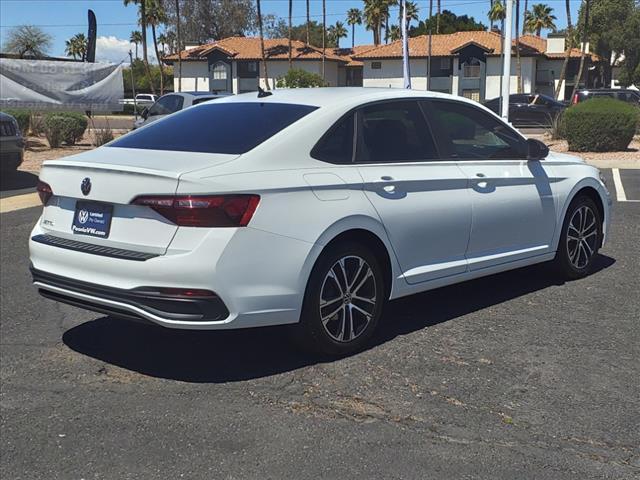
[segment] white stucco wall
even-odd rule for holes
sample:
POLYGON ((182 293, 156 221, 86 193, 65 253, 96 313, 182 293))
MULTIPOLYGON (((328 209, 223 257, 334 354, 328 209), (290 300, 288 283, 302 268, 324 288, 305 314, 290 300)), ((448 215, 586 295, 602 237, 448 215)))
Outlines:
MULTIPOLYGON (((182 62, 182 91, 209 91, 209 75, 207 62, 196 62, 190 61, 188 62, 182 62)), ((179 71, 178 64, 177 61, 174 65, 174 91, 178 92, 178 73, 179 71)))
MULTIPOLYGON (((488 100, 500 96, 500 82, 502 75, 502 61, 501 57, 488 57, 486 71, 486 89, 485 98, 488 100)), ((536 58, 532 57, 521 57, 521 68, 523 87, 522 93, 529 93, 535 91, 535 82, 536 58)), ((517 64, 515 56, 511 58, 510 73, 510 93, 517 93, 517 64)))
MULTIPOLYGON (((363 74, 363 87, 370 87, 395 88, 403 88, 403 77, 402 60, 398 59, 384 59, 380 61, 382 69, 371 69, 372 61, 368 60, 364 61, 363 74)), ((426 79, 427 63, 426 59, 410 59, 410 69, 412 89, 419 90, 426 90, 426 79)), ((451 77, 431 77, 431 87, 435 90, 446 90, 450 92, 451 86, 451 77)))

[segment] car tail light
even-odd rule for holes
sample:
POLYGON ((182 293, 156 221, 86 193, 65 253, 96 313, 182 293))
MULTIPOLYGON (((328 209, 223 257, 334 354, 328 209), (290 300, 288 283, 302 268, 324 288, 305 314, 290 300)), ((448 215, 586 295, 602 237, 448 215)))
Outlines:
POLYGON ((572 99, 572 104, 577 104, 579 100, 579 96, 576 92, 576 95, 575 93, 572 99))
POLYGON ((258 205, 260 199, 259 195, 243 194, 235 195, 195 196, 141 196, 134 199, 133 204, 147 206, 151 208, 172 222, 180 226, 201 227, 242 227, 247 225, 251 219, 258 205))
POLYGON ((38 180, 37 187, 36 189, 42 204, 46 206, 49 200, 53 194, 53 192, 49 184, 38 180))

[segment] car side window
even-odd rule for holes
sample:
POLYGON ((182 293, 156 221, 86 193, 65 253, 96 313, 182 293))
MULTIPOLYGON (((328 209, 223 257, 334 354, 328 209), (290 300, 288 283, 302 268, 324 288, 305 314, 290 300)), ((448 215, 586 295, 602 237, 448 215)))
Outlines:
POLYGON ((361 163, 410 162, 430 160, 438 158, 438 154, 436 146, 418 102, 413 100, 402 100, 375 104, 363 107, 359 111, 360 116, 358 126, 359 138, 356 156, 356 160, 361 163))
POLYGON ((354 114, 351 113, 340 120, 328 130, 312 150, 311 155, 313 158, 330 163, 341 164, 345 164, 352 163, 353 159, 354 131, 354 114))
POLYGON ((526 142, 521 138, 509 127, 491 115, 471 105, 455 101, 449 101, 431 100, 425 107, 429 112, 431 122, 437 129, 436 134, 439 142, 451 158, 472 160, 477 159, 526 159, 527 153, 526 142))
POLYGON ((184 100, 182 96, 176 95, 168 95, 161 98, 150 108, 149 113, 150 116, 157 115, 167 115, 175 112, 181 110, 184 100))

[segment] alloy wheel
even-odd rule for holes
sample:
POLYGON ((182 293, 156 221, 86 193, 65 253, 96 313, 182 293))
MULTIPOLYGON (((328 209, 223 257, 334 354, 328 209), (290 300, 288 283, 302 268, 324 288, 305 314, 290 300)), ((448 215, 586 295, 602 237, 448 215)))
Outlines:
POLYGON ((334 340, 340 342, 351 342, 363 333, 373 318, 376 306, 376 280, 372 268, 362 257, 350 255, 337 260, 326 274, 322 284, 319 307, 321 320, 326 333, 334 340))
POLYGON ((566 238, 567 240, 566 245, 568 257, 573 267, 580 270, 586 267, 597 249, 598 233, 597 217, 593 211, 589 206, 581 205, 573 214, 568 224, 568 228, 566 238))

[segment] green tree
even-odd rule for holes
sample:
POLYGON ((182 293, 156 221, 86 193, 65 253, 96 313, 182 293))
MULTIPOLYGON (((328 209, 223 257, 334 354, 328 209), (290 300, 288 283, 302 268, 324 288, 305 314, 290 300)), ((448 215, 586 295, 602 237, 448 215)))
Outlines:
POLYGON ((354 48, 355 44, 355 25, 362 25, 362 11, 356 8, 350 8, 347 13, 347 24, 351 26, 352 48, 354 48))
POLYGON ((137 59, 139 58, 138 53, 138 45, 142 43, 142 33, 138 30, 136 30, 131 32, 130 37, 130 42, 135 44, 135 58, 137 59))
POLYGON ((381 42, 382 27, 388 15, 388 9, 389 5, 387 0, 364 0, 364 15, 363 19, 367 29, 373 31, 373 41, 376 46, 380 44, 381 42))
POLYGON ((525 12, 524 32, 533 33, 535 32, 536 36, 540 37, 542 29, 549 29, 553 31, 557 29, 555 24, 556 16, 552 14, 553 10, 554 9, 544 4, 536 4, 532 6, 532 10, 525 12))
POLYGON ((501 22, 501 29, 504 34, 504 22, 506 15, 506 8, 504 4, 503 4, 501 0, 493 0, 492 3, 491 8, 488 13, 488 17, 492 26, 494 22, 501 22))
MULTIPOLYGON (((288 38, 288 25, 283 19, 277 20, 265 15, 262 22, 269 21, 271 24, 265 24, 263 28, 265 33, 265 38, 288 38)), ((315 21, 309 22, 310 40, 310 45, 320 48, 322 47, 322 34, 323 32, 322 25, 315 21)), ((307 24, 301 24, 292 26, 292 40, 297 40, 306 43, 306 34, 307 24)), ((336 47, 335 43, 332 38, 327 38, 326 46, 329 48, 336 47)))
POLYGON ((565 33, 565 55, 558 82, 555 92, 555 98, 559 100, 561 93, 563 84, 565 80, 567 68, 569 63, 571 51, 573 47, 573 29, 571 13, 570 0, 565 0, 565 5, 567 20, 567 27, 565 33))
MULTIPOLYGON (((415 1, 406 0, 406 15, 405 19, 407 27, 409 26, 412 21, 419 21, 419 8, 415 1)), ((402 6, 400 5, 398 18, 400 23, 402 15, 402 6)))
MULTIPOLYGON (((440 34, 448 34, 460 31, 483 31, 487 29, 487 26, 466 15, 458 16, 452 12, 446 9, 441 12, 440 21, 440 34)), ((411 27, 409 33, 411 37, 428 34, 429 32, 429 26, 435 32, 437 19, 432 17, 430 20, 420 21, 417 27, 411 27)))
POLYGON ((389 29, 388 36, 389 40, 393 42, 401 39, 401 28, 397 25, 391 25, 389 29))
POLYGON ((65 51, 66 55, 71 56, 75 59, 79 58, 84 62, 86 58, 87 48, 88 45, 86 36, 82 33, 78 33, 68 40, 65 41, 65 51))
POLYGON ((168 21, 168 18, 162 4, 162 0, 144 0, 146 3, 146 24, 151 26, 154 49, 161 74, 160 77, 160 95, 164 95, 164 83, 163 64, 158 47, 158 40, 156 32, 156 29, 159 25, 164 24, 168 21))
POLYGON ((276 86, 279 88, 299 88, 322 87, 326 86, 326 83, 320 75, 309 72, 303 69, 298 69, 294 68, 294 69, 289 70, 285 76, 278 78, 276 86))
POLYGON ((122 0, 125 6, 132 4, 138 6, 138 19, 141 27, 142 39, 142 46, 143 60, 148 78, 151 86, 151 91, 154 95, 156 92, 151 77, 148 60, 147 47, 147 16, 146 12, 147 0, 122 0))
POLYGON ((46 56, 52 45, 52 37, 40 28, 32 25, 23 25, 11 28, 7 34, 6 41, 5 50, 10 53, 18 54, 21 59, 27 56, 32 56, 37 58, 46 56))
MULTIPOLYGON (((610 84, 612 72, 612 64, 621 64, 624 82, 628 85, 633 76, 632 72, 637 68, 640 51, 640 3, 629 0, 589 0, 590 20, 587 25, 589 41, 592 51, 607 60, 604 66, 605 83, 610 84)), ((581 36, 584 34, 585 26, 586 2, 581 5, 577 26, 581 36)))
POLYGON ((339 42, 341 38, 345 38, 348 36, 348 32, 345 27, 343 22, 338 21, 335 25, 329 27, 327 34, 328 39, 334 43, 335 43, 336 47, 340 48, 339 42))

